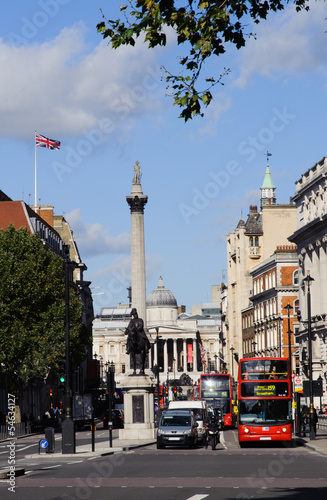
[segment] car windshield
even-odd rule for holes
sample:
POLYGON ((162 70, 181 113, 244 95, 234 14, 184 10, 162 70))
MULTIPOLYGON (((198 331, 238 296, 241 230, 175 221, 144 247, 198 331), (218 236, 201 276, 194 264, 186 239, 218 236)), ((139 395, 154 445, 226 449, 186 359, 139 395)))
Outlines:
POLYGON ((186 415, 185 416, 179 415, 165 415, 167 416, 163 416, 161 422, 161 426, 190 426, 191 424, 191 417, 186 415))
POLYGON ((191 410, 192 410, 197 421, 202 420, 203 420, 203 410, 199 408, 191 408, 191 410))

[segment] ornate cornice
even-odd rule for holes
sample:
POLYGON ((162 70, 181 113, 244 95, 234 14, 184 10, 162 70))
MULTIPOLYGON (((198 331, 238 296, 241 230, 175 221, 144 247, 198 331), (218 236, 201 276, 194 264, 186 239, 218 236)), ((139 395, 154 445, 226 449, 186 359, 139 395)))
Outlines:
POLYGON ((144 207, 146 204, 148 200, 148 196, 144 196, 140 197, 136 195, 137 196, 127 196, 126 198, 128 205, 129 203, 131 213, 144 213, 144 207))

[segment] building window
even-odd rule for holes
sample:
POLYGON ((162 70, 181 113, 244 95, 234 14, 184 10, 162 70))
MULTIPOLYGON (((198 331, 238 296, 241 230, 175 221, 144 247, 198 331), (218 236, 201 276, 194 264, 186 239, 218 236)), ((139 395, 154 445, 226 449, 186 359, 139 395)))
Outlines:
POLYGON ((298 285, 299 283, 298 270, 295 270, 293 274, 293 285, 298 285))
POLYGON ((249 237, 249 246, 252 247, 253 245, 253 237, 251 237, 253 236, 249 237))
POLYGON ((255 246, 258 247, 259 245, 259 239, 257 235, 255 238, 255 246))
POLYGON ((114 344, 110 344, 110 354, 114 354, 114 344))
POLYGON ((125 364, 122 364, 122 373, 125 373, 125 364))

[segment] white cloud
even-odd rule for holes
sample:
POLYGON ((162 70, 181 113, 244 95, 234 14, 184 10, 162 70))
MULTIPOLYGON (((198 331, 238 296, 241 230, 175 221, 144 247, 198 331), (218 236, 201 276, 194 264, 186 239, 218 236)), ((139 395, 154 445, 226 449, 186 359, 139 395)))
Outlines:
POLYGON ((161 85, 162 72, 156 62, 157 50, 148 50, 141 41, 134 47, 122 47, 118 50, 112 50, 104 40, 92 51, 87 54, 84 39, 86 29, 83 23, 77 23, 73 27, 63 29, 53 41, 40 44, 36 43, 15 47, 6 40, 0 39, 0 111, 2 119, 0 123, 0 134, 7 137, 13 136, 30 137, 36 128, 46 135, 57 134, 59 130, 61 135, 80 135, 83 130, 96 126, 99 120, 104 117, 110 117, 120 121, 130 116, 154 111, 158 109, 158 101, 155 94, 159 91, 165 92, 161 85))
POLYGON ((257 38, 248 40, 246 46, 239 52, 240 68, 240 75, 234 84, 241 87, 245 86, 251 78, 257 74, 267 77, 273 77, 292 74, 299 75, 309 71, 326 73, 326 57, 327 53, 326 42, 326 25, 327 7, 325 2, 311 2, 309 11, 295 12, 294 5, 287 7, 284 12, 279 12, 275 14, 270 14, 267 21, 263 21, 252 29, 257 33, 257 38))
POLYGON ((80 209, 75 209, 75 210, 64 216, 74 229, 74 235, 80 252, 83 259, 86 257, 93 257, 99 255, 121 253, 125 253, 130 252, 130 235, 127 233, 123 233, 117 236, 112 236, 108 233, 108 229, 98 223, 90 224, 86 224, 82 222, 82 217, 80 209))

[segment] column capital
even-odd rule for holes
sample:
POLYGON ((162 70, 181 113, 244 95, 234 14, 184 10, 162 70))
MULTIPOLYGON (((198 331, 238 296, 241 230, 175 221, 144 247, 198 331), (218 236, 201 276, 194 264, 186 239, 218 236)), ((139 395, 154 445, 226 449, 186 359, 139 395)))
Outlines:
POLYGON ((148 200, 148 198, 145 194, 140 197, 136 195, 136 196, 129 195, 131 196, 126 196, 127 203, 129 204, 131 213, 139 213, 143 214, 144 212, 144 207, 148 200))

